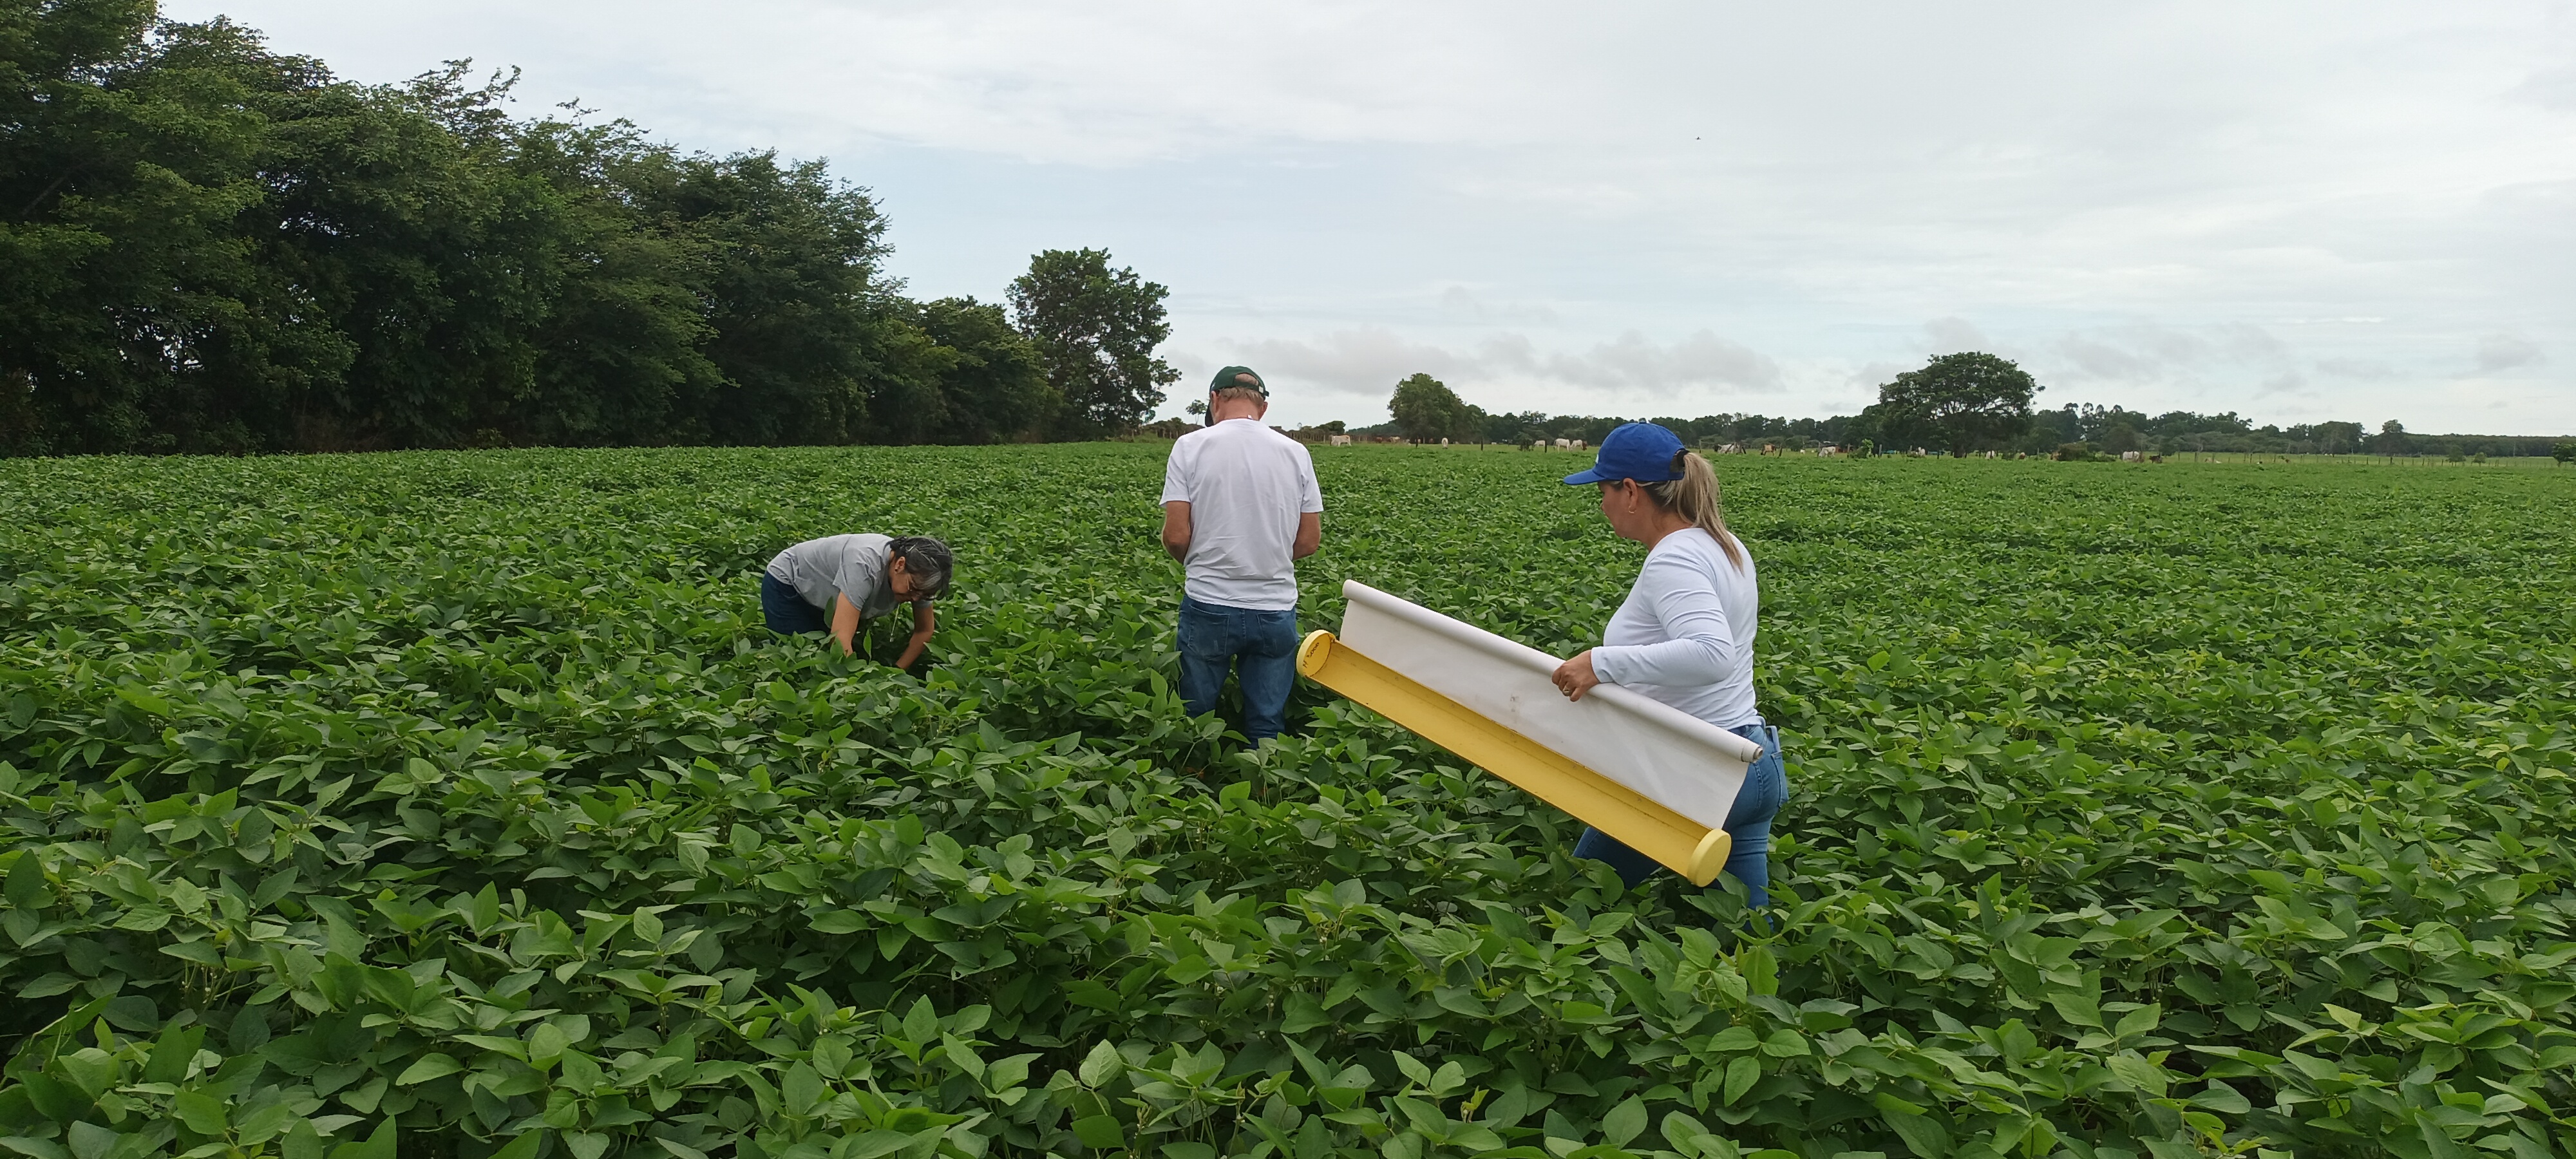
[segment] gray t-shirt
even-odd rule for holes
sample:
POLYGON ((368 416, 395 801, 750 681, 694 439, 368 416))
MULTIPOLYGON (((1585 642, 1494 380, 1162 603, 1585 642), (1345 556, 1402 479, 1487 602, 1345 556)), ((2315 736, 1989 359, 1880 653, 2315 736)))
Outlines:
POLYGON ((804 601, 828 613, 835 609, 835 596, 847 596, 865 620, 888 613, 897 601, 887 577, 890 537, 881 534, 853 533, 805 541, 783 550, 766 566, 765 573, 793 587, 804 601))

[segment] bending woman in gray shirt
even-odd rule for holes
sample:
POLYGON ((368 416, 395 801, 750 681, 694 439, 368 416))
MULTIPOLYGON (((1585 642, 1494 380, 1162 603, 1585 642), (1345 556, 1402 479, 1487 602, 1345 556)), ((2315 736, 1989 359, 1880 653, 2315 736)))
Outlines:
POLYGON ((765 569, 761 589, 767 628, 781 634, 827 632, 850 654, 859 623, 888 613, 898 601, 913 604, 914 631, 895 667, 909 669, 924 652, 936 626, 932 602, 948 587, 953 561, 949 549, 937 539, 861 533, 832 536, 798 543, 775 555, 765 569))
MULTIPOLYGON (((1724 825, 1734 844, 1724 871, 1745 883, 1752 905, 1767 904, 1769 830, 1787 791, 1777 729, 1767 726, 1756 709, 1751 667, 1759 596, 1753 561, 1721 520, 1714 469, 1667 428, 1632 422, 1605 437, 1594 469, 1566 477, 1566 484, 1598 483, 1602 511, 1617 534, 1651 549, 1637 581, 1605 631, 1603 645, 1575 655, 1554 672, 1553 682, 1572 700, 1602 682, 1619 684, 1762 745, 1724 825)), ((1653 860, 1588 827, 1574 855, 1608 862, 1633 887, 1661 868, 1653 860)))

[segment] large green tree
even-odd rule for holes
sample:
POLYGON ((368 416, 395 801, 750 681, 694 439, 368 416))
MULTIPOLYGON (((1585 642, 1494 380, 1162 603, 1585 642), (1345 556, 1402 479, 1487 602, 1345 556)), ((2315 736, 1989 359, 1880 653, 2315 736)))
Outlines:
POLYGON ((1398 382, 1389 403, 1392 419, 1405 438, 1419 442, 1460 437, 1464 428, 1471 422, 1470 408, 1451 388, 1427 373, 1416 373, 1398 382))
POLYGON ((1131 430, 1142 424, 1164 400, 1164 388, 1178 379, 1180 373, 1153 353, 1170 333, 1163 304, 1168 288, 1143 279, 1130 268, 1113 268, 1106 250, 1047 250, 1033 256, 1029 270, 1009 284, 1008 301, 1016 324, 1039 351, 1049 384, 1062 402, 1055 429, 1061 437, 1089 438, 1131 430))
POLYGON ((1927 444, 1958 454, 2005 447, 2031 427, 2033 397, 2042 388, 2013 362, 1988 353, 1964 352, 1934 357, 1921 369, 1905 372, 1880 387, 1880 402, 1870 410, 1890 445, 1927 444))
POLYGON ((333 372, 347 357, 345 346, 276 300, 293 289, 264 274, 233 222, 264 196, 258 163, 265 149, 261 118, 249 107, 251 94, 297 64, 266 57, 235 29, 219 24, 152 39, 154 5, 130 0, 0 0, 0 319, 0 448, 17 452, 225 449, 246 439, 226 395, 275 388, 333 372))
POLYGON ((1036 346, 1009 324, 1002 306, 967 298, 940 299, 920 304, 911 319, 941 352, 937 378, 940 395, 940 414, 923 441, 951 444, 977 444, 998 442, 1043 429, 1059 405, 1036 346))
POLYGON ((170 23, 137 0, 0 0, 0 415, 0 453, 354 449, 512 443, 583 444, 989 441, 1021 435, 1051 409, 1036 350, 983 304, 909 302, 883 270, 885 222, 865 189, 763 151, 717 158, 678 152, 622 122, 514 118, 506 109, 512 77, 475 81, 462 61, 396 87, 348 84, 314 60, 269 53, 254 33, 226 22, 170 23))

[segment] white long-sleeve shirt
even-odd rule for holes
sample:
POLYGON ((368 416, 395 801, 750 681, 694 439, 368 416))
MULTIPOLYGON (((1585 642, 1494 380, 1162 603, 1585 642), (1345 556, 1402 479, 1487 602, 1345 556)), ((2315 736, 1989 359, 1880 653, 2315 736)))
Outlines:
POLYGON ((1757 722, 1752 659, 1758 609, 1757 579, 1749 553, 1739 569, 1707 531, 1692 527, 1666 535, 1651 551, 1632 590, 1606 627, 1603 646, 1593 649, 1593 667, 1600 680, 1625 686, 1721 728, 1757 722))

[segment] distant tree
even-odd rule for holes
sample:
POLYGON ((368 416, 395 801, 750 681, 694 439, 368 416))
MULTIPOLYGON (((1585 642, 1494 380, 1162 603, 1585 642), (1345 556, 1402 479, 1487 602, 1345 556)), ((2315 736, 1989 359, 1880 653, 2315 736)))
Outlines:
POLYGON ((1549 417, 1543 412, 1530 411, 1492 414, 1485 417, 1480 434, 1482 441, 1490 443, 1523 444, 1537 439, 1549 417))
POLYGON ((2410 439, 2401 422, 2392 419, 2383 423, 2378 434, 2372 441, 2372 451, 2391 457, 2409 452, 2410 439))
POLYGON ((1163 304, 1168 288, 1140 278, 1131 268, 1111 269, 1107 250, 1047 250, 1033 256, 1029 270, 1009 284, 1008 297, 1015 323, 1038 350, 1050 384, 1062 402, 1055 431, 1063 438, 1096 438, 1138 428, 1164 400, 1164 387, 1178 380, 1180 373, 1153 353, 1170 333, 1163 304))
POLYGON ((2352 452, 2363 447, 2364 429, 2361 423, 2345 421, 2330 421, 2316 424, 2314 431, 2321 453, 2328 455, 2352 452))
POLYGON ((967 298, 944 298, 919 304, 907 318, 930 340, 938 398, 935 419, 922 441, 944 444, 983 444, 1007 441, 1027 433, 1044 431, 1059 403, 1034 344, 1010 325, 1001 306, 967 298))
POLYGON ((1495 416, 1489 414, 1476 404, 1466 403, 1454 418, 1447 436, 1455 442, 1463 444, 1488 442, 1486 431, 1495 416))
POLYGON ((1419 442, 1451 437, 1468 412, 1466 404, 1445 384, 1425 373, 1416 373, 1398 383, 1388 407, 1395 423, 1407 439, 1419 442))
POLYGON ((1919 442, 1941 446, 1955 454, 2002 446, 2029 429, 2032 420, 2031 401, 2040 388, 2030 375, 2011 361, 1989 354, 1971 352, 1937 356, 1921 369, 1901 374, 1880 388, 1879 419, 1890 442, 1919 442))
POLYGON ((2552 457, 2557 464, 2564 465, 2576 461, 2576 440, 2558 441, 2552 448, 2552 457))

